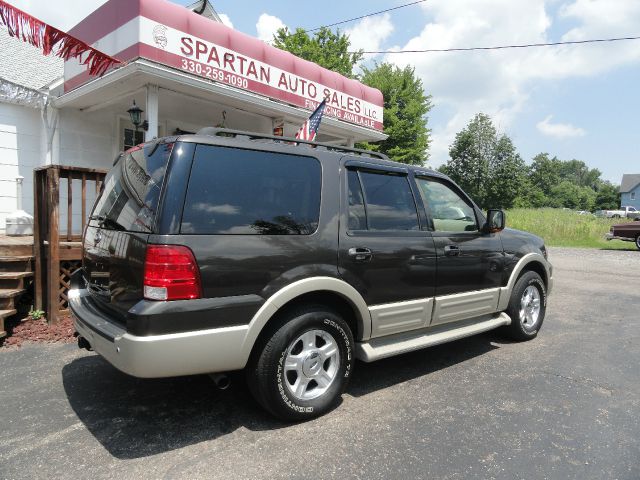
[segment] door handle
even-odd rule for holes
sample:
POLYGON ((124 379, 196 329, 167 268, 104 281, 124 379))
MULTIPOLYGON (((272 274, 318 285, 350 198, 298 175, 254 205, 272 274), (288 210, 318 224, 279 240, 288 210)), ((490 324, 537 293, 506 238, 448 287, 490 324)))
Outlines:
POLYGON ((444 247, 444 252, 445 256, 459 256, 460 252, 460 248, 456 245, 448 245, 444 247))
POLYGON ((371 260, 372 256, 372 252, 369 248, 365 247, 356 247, 348 249, 348 254, 354 261, 359 262, 367 262, 371 260))

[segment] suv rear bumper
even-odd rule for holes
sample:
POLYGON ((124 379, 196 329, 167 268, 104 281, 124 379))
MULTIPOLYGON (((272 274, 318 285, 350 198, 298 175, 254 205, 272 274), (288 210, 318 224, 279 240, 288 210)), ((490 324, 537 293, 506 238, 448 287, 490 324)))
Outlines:
POLYGON ((229 371, 244 368, 246 359, 241 353, 248 331, 248 325, 236 326, 169 334, 145 336, 132 335, 118 324, 109 320, 104 313, 95 308, 86 289, 71 289, 69 293, 69 305, 76 329, 91 345, 94 350, 121 371, 136 377, 146 378, 167 377, 229 371))

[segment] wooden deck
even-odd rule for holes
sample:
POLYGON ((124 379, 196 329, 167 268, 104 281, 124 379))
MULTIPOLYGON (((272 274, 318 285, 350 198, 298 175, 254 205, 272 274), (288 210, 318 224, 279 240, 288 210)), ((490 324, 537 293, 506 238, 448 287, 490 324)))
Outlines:
POLYGON ((82 251, 81 236, 73 233, 73 224, 72 220, 74 213, 81 218, 80 231, 84 231, 91 205, 87 205, 87 191, 93 190, 98 196, 107 171, 86 168, 57 165, 51 165, 34 169, 34 225, 33 250, 35 269, 35 298, 36 308, 45 311, 49 323, 57 322, 59 311, 68 309, 68 299, 67 295, 71 275, 81 264, 82 251), (74 180, 81 195, 79 201, 74 204, 74 180), (60 222, 60 208, 66 209, 66 226, 60 222), (60 188, 66 189, 67 197, 65 204, 61 205, 60 188))
MULTIPOLYGON (((17 237, 0 234, 0 258, 14 256, 16 255, 34 257, 34 240, 33 236, 23 236, 17 237)), ((60 248, 60 258, 64 260, 67 259, 81 259, 82 242, 79 235, 74 235, 73 241, 67 241, 65 234, 59 242, 60 248)), ((46 240, 44 245, 49 245, 46 240)))

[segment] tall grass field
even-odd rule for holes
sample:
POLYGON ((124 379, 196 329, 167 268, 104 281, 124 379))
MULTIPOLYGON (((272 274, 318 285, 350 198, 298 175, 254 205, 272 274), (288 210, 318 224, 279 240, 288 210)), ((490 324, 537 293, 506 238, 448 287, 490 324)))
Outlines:
POLYGON ((626 222, 626 219, 614 219, 598 218, 591 215, 580 215, 573 211, 559 209, 543 208, 541 209, 511 209, 506 212, 506 223, 508 227, 531 232, 543 238, 548 246, 580 247, 587 248, 636 250, 634 243, 616 240, 606 241, 603 236, 610 230, 611 225, 626 222))

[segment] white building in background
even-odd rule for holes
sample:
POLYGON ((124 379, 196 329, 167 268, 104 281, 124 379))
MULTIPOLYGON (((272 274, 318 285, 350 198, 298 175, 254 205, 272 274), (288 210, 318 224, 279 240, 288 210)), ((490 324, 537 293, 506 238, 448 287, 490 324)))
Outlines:
POLYGON ((10 37, 4 29, 0 28, 0 230, 4 230, 6 216, 17 209, 16 190, 16 178, 20 176, 24 177, 22 190, 23 200, 23 208, 33 214, 33 168, 45 164, 47 156, 47 129, 43 120, 43 114, 47 100, 47 93, 52 85, 61 83, 64 67, 62 59, 51 56, 44 57, 40 50, 20 40, 10 37))
MULTIPOLYGON (((69 34, 124 62, 100 78, 91 77, 77 60, 63 61, 55 57, 44 57, 38 49, 11 37, 0 28, 0 231, 4 230, 6 215, 16 209, 16 176, 24 176, 23 209, 33 214, 33 167, 55 164, 108 169, 118 153, 146 139, 183 132, 194 132, 205 126, 223 125, 229 128, 270 134, 281 127, 285 136, 292 136, 324 96, 329 98, 318 140, 351 147, 357 141, 375 141, 387 138, 382 131, 383 98, 381 92, 289 54, 223 25, 209 3, 200 14, 165 0, 109 0, 71 30, 69 34), (142 115, 148 122, 148 131, 136 131, 127 112, 134 100, 146 112, 142 115)), ((202 4, 198 0, 190 8, 200 12, 202 4)), ((66 225, 66 209, 61 209, 61 223, 66 225)), ((61 204, 65 203, 66 188, 61 188, 61 204)), ((73 223, 77 233, 81 223, 78 217, 73 223)))

